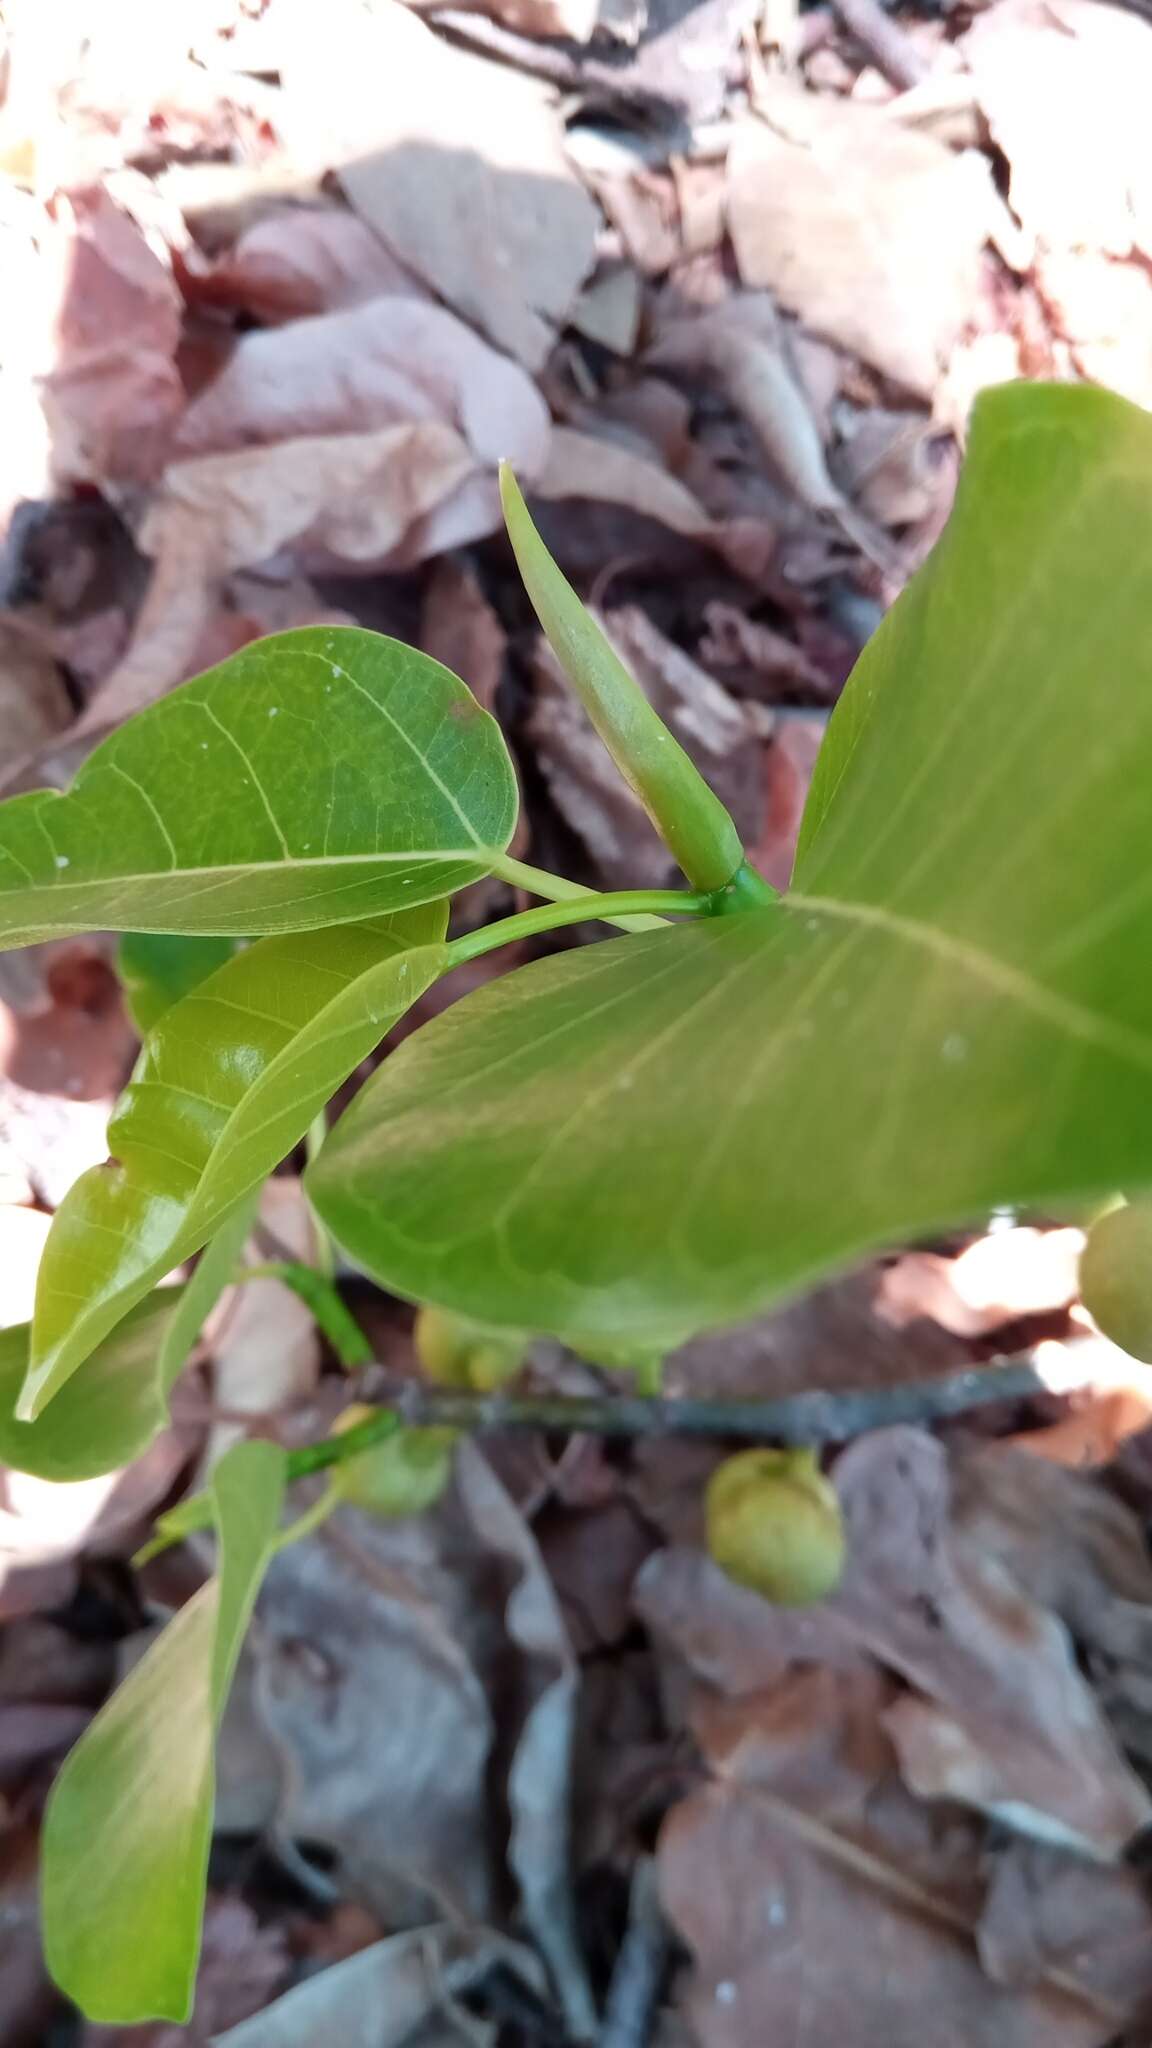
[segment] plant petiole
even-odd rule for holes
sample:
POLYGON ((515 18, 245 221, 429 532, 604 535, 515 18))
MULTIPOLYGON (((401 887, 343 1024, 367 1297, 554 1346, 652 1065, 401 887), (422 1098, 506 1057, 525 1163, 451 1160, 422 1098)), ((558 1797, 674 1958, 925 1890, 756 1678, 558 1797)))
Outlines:
POLYGON ((504 944, 592 918, 615 922, 623 916, 654 913, 700 917, 710 914, 712 899, 709 895, 682 891, 637 890, 582 896, 572 901, 549 903, 462 935, 448 945, 446 971, 504 944))

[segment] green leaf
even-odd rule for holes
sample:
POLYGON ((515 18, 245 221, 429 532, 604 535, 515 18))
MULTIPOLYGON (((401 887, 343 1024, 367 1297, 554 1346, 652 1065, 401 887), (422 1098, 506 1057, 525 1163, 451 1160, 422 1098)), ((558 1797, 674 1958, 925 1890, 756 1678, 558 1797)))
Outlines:
POLYGON ((656 829, 695 888, 712 891, 730 884, 743 863, 743 846, 732 818, 663 721, 549 554, 535 529, 511 469, 504 463, 500 480, 505 521, 524 585, 553 651, 617 768, 646 809, 656 829))
POLYGON ((260 641, 147 709, 95 749, 67 794, 40 790, 0 804, 0 948, 92 929, 236 935, 322 927, 436 900, 487 873, 510 840, 518 807, 514 772, 499 729, 461 682, 427 656, 359 628, 304 628, 260 641))
POLYGON ((127 933, 119 943, 117 962, 129 1014, 141 1037, 145 1037, 165 1011, 232 956, 236 943, 233 939, 189 936, 178 934, 127 933))
POLYGON ((121 1317, 175 1266, 203 1245, 225 1216, 295 1145, 333 1092, 444 967, 446 906, 439 904, 354 926, 268 939, 241 952, 160 1019, 108 1130, 114 1161, 81 1175, 55 1216, 42 1259, 33 1327, 33 1354, 18 1412, 30 1421, 121 1317))
POLYGON ((1152 1201, 1142 1200, 1111 1209, 1091 1226, 1080 1262, 1080 1283, 1083 1302, 1104 1334, 1133 1357, 1148 1362, 1152 1361, 1152 1201))
POLYGON ((184 2023, 191 2013, 200 1940, 214 1791, 214 1738, 259 1584, 276 1542, 284 1488, 285 1454, 271 1443, 249 1442, 230 1449, 215 1470, 211 1489, 220 1545, 219 1571, 176 1616, 97 1717, 67 1759, 49 1799, 43 1838, 44 1953, 55 1981, 91 2021, 130 2024, 158 2018, 184 2023))
POLYGON ((1025 1204, 1152 1184, 1152 601, 1152 418, 1117 398, 1084 388, 1012 386, 980 401, 955 513, 940 543, 863 655, 832 723, 808 807, 792 892, 779 905, 607 943, 527 968, 474 994, 406 1043, 361 1095, 308 1175, 309 1194, 335 1238, 388 1287, 489 1321, 599 1339, 667 1339, 740 1318, 866 1250, 980 1214, 999 1201, 1025 1204))
POLYGON ((14 1410, 28 1369, 31 1325, 23 1325, 0 1332, 0 1463, 58 1483, 84 1480, 125 1466, 142 1452, 168 1420, 170 1393, 205 1320, 230 1278, 255 1214, 257 1195, 239 1204, 210 1242, 187 1285, 155 1291, 128 1313, 34 1422, 17 1421, 14 1410))

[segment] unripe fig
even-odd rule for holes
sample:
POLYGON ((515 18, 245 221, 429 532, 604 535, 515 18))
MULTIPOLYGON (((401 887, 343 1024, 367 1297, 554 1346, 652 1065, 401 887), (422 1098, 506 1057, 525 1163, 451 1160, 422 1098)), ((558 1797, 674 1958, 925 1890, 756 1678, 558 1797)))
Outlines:
POLYGON ((530 1341, 526 1333, 498 1328, 432 1305, 418 1310, 414 1333, 417 1354, 428 1377, 439 1384, 482 1393, 494 1391, 520 1372, 530 1341))
MULTIPOLYGON (((386 1518, 418 1515, 436 1504, 449 1482, 458 1430, 445 1427, 403 1427, 334 1469, 333 1483, 343 1501, 386 1518)), ((346 1410, 335 1423, 334 1435, 355 1426, 377 1412, 359 1403, 346 1410)))
POLYGON ((750 1449, 733 1456, 717 1469, 708 1485, 705 1504, 708 1545, 711 1555, 729 1577, 778 1605, 801 1606, 821 1601, 837 1587, 845 1563, 845 1539, 837 1494, 818 1469, 815 1454, 807 1450, 750 1449))

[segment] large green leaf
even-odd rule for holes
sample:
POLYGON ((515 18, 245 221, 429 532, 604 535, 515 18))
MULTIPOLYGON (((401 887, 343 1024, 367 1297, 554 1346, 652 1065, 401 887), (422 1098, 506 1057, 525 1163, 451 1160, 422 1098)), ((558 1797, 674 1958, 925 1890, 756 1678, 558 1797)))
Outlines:
POLYGON ((138 1456, 167 1421, 170 1393, 207 1316, 230 1278, 255 1213, 256 1195, 238 1204, 208 1245, 187 1285, 154 1291, 109 1332, 91 1356, 33 1423, 17 1420, 14 1412, 28 1368, 31 1326, 22 1325, 0 1332, 0 1463, 57 1482, 79 1481, 114 1470, 138 1456))
POLYGON ((220 1547, 219 1573, 184 1607, 105 1706, 68 1757, 49 1799, 43 1839, 43 1910, 45 1955, 56 1982, 92 2021, 131 2023, 160 2018, 183 2023, 190 2015, 199 1948, 214 1791, 214 1739, 256 1593, 276 1541, 284 1487, 285 1453, 269 1443, 236 1445, 219 1463, 210 1488, 220 1547))
POLYGON ((114 1160, 81 1176, 53 1219, 39 1274, 31 1361, 18 1412, 30 1421, 121 1317, 173 1267, 201 1247, 231 1209, 298 1143, 318 1109, 443 968, 446 906, 437 904, 357 925, 267 939, 244 950, 161 1017, 108 1130, 114 1160))
POLYGON ((511 838, 518 804, 514 772, 499 729, 462 683, 430 658, 389 639, 355 628, 300 629, 263 640, 167 696, 102 743, 80 770, 70 792, 36 791, 0 804, 0 948, 88 929, 240 935, 316 927, 355 920, 442 897, 487 872, 511 838))
POLYGON ((751 1314, 774 1297, 866 1249, 978 1213, 996 1201, 1038 1201, 1152 1183, 1152 418, 1115 398, 1085 389, 1009 387, 981 401, 955 512, 942 540, 861 658, 829 733, 808 807, 792 893, 778 905, 597 946, 523 970, 451 1009, 383 1065, 310 1171, 308 1191, 335 1237, 388 1286, 494 1322, 591 1336, 655 1332, 670 1337, 751 1314))

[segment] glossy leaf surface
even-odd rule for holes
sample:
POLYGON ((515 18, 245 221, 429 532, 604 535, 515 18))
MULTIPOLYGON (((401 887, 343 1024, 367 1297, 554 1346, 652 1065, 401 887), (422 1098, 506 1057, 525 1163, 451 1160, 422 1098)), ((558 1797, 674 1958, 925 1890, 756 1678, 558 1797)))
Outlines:
POLYGON ((1133 1357, 1152 1362, 1152 1203, 1146 1199, 1113 1208, 1093 1224, 1079 1265, 1082 1300, 1104 1334, 1133 1357))
POLYGON ((142 1038, 151 1030, 161 1015, 232 956, 236 942, 231 939, 172 934, 128 933, 118 947, 117 964, 129 1013, 142 1038))
POLYGON ((210 1312, 230 1278, 255 1214, 256 1196, 238 1205, 210 1242, 187 1285, 155 1290, 116 1326, 34 1423, 15 1420, 15 1409, 28 1368, 31 1326, 26 1324, 0 1331, 0 1463, 57 1482, 79 1481, 120 1468, 139 1455, 168 1420, 171 1390, 210 1312))
POLYGON ((996 1201, 1030 1202, 1152 1184, 1152 613, 1145 563, 1152 555, 1152 419, 1101 391, 1013 386, 980 402, 956 510, 941 542, 863 655, 832 723, 811 794, 791 894, 776 906, 599 945, 522 970, 450 1009, 388 1061, 343 1120, 308 1177, 311 1196, 336 1239, 389 1287, 494 1322, 580 1335, 675 1337, 741 1317, 864 1250, 979 1214, 996 1201))
POLYGON ((56 1214, 41 1263, 33 1328, 33 1354, 21 1404, 21 1419, 31 1419, 107 1333, 170 1269, 202 1246, 232 1208, 292 1149, 332 1093, 443 968, 445 905, 428 905, 389 919, 266 940, 244 950, 160 1019, 108 1129, 113 1161, 81 1175, 56 1214))
POLYGON ((34 791, 0 805, 0 948, 93 929, 240 935, 316 927, 369 917, 436 899, 485 874, 511 837, 518 806, 514 771, 498 727, 459 680, 429 658, 396 642, 355 628, 305 628, 265 639, 165 697, 104 741, 81 768, 69 793, 34 791))
POLYGON ((218 1574, 181 1610, 102 1710, 68 1757, 49 1799, 43 1839, 44 1952, 56 1982, 92 2021, 134 2023, 160 2017, 182 2023, 190 2015, 200 1940, 214 1789, 214 1737, 261 1578, 276 1542, 284 1488, 285 1454, 270 1443, 249 1442, 229 1450, 214 1473, 211 1490, 220 1549, 218 1574))

